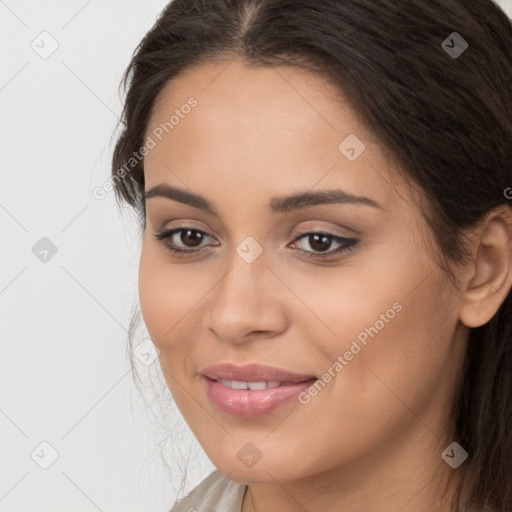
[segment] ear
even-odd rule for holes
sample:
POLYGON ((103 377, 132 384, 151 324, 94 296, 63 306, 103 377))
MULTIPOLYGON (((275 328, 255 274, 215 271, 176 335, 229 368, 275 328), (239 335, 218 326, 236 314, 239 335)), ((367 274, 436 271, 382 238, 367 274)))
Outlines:
POLYGON ((473 256, 473 262, 469 269, 461 297, 460 312, 460 319, 463 324, 472 328, 481 326, 488 322, 495 314, 511 290, 512 284, 512 208, 505 204, 497 207, 487 214, 473 234, 473 244, 471 249, 473 256))

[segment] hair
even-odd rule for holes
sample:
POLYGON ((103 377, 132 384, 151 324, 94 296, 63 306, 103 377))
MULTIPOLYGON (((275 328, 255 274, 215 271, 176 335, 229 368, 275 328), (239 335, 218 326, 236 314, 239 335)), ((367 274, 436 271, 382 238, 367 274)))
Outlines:
MULTIPOLYGON (((453 281, 454 268, 470 261, 464 235, 496 207, 511 204, 504 191, 512 185, 512 22, 493 0, 189 0, 175 0, 168 4, 136 49, 119 85, 126 96, 121 120, 123 125, 115 144, 112 161, 112 177, 118 205, 127 204, 138 213, 141 225, 145 226, 144 171, 143 158, 120 180, 119 170, 142 147, 155 100, 166 84, 190 67, 217 60, 242 59, 249 66, 294 66, 315 73, 337 86, 366 127, 392 156, 405 178, 417 186, 427 200, 427 208, 421 211, 435 239, 439 263, 453 281), (469 45, 458 58, 448 54, 441 44, 456 31, 469 45)), ((458 442, 470 455, 457 472, 464 475, 457 492, 458 510, 499 512, 512 511, 512 436, 509 431, 512 407, 512 295, 508 293, 494 317, 486 324, 470 330, 462 374, 452 409, 458 442)))

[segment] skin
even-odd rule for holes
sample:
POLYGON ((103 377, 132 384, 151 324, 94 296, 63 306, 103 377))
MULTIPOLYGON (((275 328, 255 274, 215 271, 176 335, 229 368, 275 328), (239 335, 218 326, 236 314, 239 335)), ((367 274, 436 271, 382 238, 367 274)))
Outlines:
MULTIPOLYGON (((243 503, 243 512, 281 511, 412 512, 431 510, 433 499, 440 497, 434 486, 455 472, 440 456, 455 437, 450 409, 460 372, 469 329, 487 322, 495 313, 512 285, 511 258, 512 223, 509 211, 499 209, 471 234, 473 262, 460 270, 461 290, 455 290, 427 247, 431 235, 412 198, 422 199, 421 192, 407 188, 377 140, 364 127, 337 89, 319 77, 293 67, 251 68, 239 60, 225 60, 190 68, 160 91, 146 134, 169 118, 191 95, 199 102, 145 157, 146 190, 163 182, 203 196, 215 206, 219 216, 164 197, 146 199, 147 218, 140 261, 139 290, 143 319, 159 352, 162 372, 180 411, 214 465, 233 481, 250 484, 243 503), (224 414, 209 401, 200 372, 208 365, 224 362, 266 364, 302 374, 321 376, 349 349, 352 341, 398 301, 402 308, 307 405, 294 401, 258 419, 244 419, 224 414), (268 206, 272 197, 335 187, 376 200, 383 208, 357 204, 318 205, 287 213, 273 213, 268 206), (197 255, 175 256, 154 236, 161 228, 193 228, 207 233, 197 255), (301 255, 298 249, 322 254, 309 236, 298 238, 300 228, 360 240, 353 250, 323 259, 301 255), (337 148, 349 134, 355 134, 367 147, 355 161, 349 161, 337 148), (248 235, 254 238, 264 251, 254 262, 248 264, 235 250, 248 235), (236 455, 250 441, 262 455, 256 464, 248 468, 236 455)), ((199 249, 186 232, 171 239, 178 248, 199 249)), ((440 511, 456 510, 444 493, 448 502, 436 505, 440 511)), ((326 251, 334 251, 340 244, 332 240, 326 251)))

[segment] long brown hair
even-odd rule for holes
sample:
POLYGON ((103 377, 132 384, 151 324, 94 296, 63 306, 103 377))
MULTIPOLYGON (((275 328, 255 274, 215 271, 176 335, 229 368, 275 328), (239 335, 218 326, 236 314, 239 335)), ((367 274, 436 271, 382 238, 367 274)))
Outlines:
MULTIPOLYGON (((431 206, 423 213, 436 240, 440 261, 451 279, 454 267, 468 260, 462 231, 476 225, 491 209, 501 204, 512 204, 512 26, 506 14, 491 0, 175 0, 166 7, 136 49, 122 80, 125 96, 121 130, 113 152, 112 173, 118 204, 127 203, 138 212, 141 223, 145 226, 144 180, 144 159, 140 159, 126 172, 126 162, 142 147, 152 107, 162 88, 184 69, 217 58, 242 57, 250 66, 294 65, 315 72, 337 84, 367 127, 405 170, 405 177, 420 186, 431 206), (455 47, 454 37, 463 50, 459 55, 448 50, 455 47)), ((512 512, 512 297, 510 292, 493 318, 487 324, 471 330, 462 379, 453 410, 459 442, 471 456, 463 465, 464 476, 458 510, 512 512)))

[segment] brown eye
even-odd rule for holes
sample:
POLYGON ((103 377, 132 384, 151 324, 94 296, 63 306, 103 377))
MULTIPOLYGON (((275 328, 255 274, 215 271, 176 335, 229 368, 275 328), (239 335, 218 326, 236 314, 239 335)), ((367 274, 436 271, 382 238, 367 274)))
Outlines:
POLYGON ((303 239, 307 240, 307 244, 312 250, 304 250, 302 247, 298 249, 301 253, 308 257, 313 257, 322 258, 337 255, 353 249, 359 242, 357 239, 347 238, 335 235, 331 233, 315 232, 301 233, 295 240, 294 243, 299 240, 303 239), (338 248, 328 251, 329 248, 333 242, 340 244, 338 248))
POLYGON ((331 245, 333 236, 331 236, 320 234, 309 234, 308 237, 308 242, 310 246, 313 250, 323 252, 329 249, 330 244, 331 245))
POLYGON ((198 230, 188 229, 184 229, 186 230, 181 229, 181 234, 179 237, 180 241, 184 243, 187 246, 196 247, 200 244, 203 239, 204 233, 198 230), (191 244, 189 245, 188 241, 191 241, 191 244))
POLYGON ((203 231, 193 228, 185 227, 166 230, 162 230, 154 235, 158 240, 162 241, 168 250, 175 254, 198 253, 201 249, 201 242, 207 237, 212 237, 203 231))

